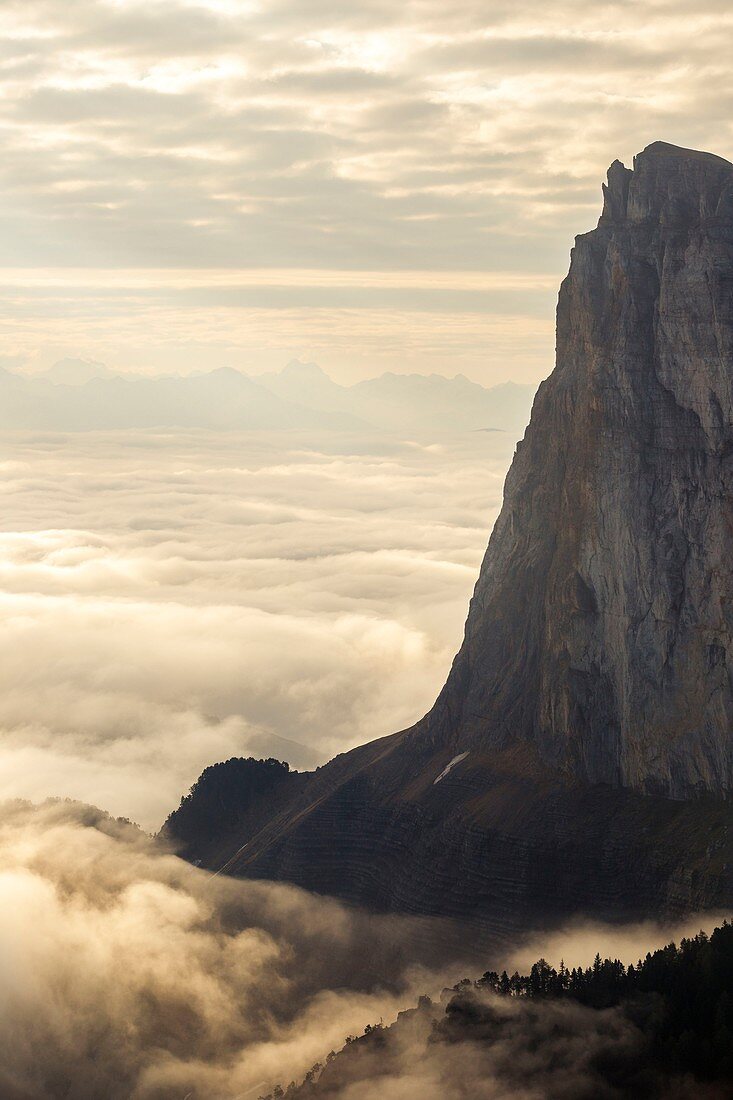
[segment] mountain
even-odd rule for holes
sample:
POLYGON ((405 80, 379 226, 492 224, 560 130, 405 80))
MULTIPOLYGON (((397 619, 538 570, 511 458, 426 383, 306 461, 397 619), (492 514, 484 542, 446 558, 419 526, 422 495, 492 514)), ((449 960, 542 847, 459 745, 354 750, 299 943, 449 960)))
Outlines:
POLYGON ((278 396, 294 400, 305 407, 340 413, 353 413, 350 389, 335 383, 317 363, 292 360, 280 372, 270 372, 253 377, 255 381, 278 396))
POLYGON ((377 378, 365 380, 352 388, 359 407, 367 418, 393 429, 405 425, 436 430, 448 422, 458 430, 479 430, 491 428, 520 435, 526 426, 535 388, 510 382, 487 389, 458 374, 452 380, 439 375, 403 375, 388 373, 377 378))
POLYGON ((256 380, 278 396, 287 396, 305 406, 349 415, 380 429, 423 432, 499 430, 520 436, 527 423, 536 387, 509 382, 486 388, 458 374, 451 379, 440 375, 402 374, 389 373, 346 387, 333 382, 318 365, 294 360, 280 372, 257 376, 256 380))
POLYGON ((253 378, 229 367, 185 376, 146 377, 118 374, 93 361, 64 359, 43 372, 28 377, 0 369, 0 429, 39 429, 65 431, 168 427, 255 430, 300 429, 322 431, 462 432, 490 426, 519 436, 528 419, 534 387, 509 383, 487 389, 460 377, 386 375, 348 388, 334 383, 316 364, 292 362, 281 371, 253 378))
MULTIPOLYGON (((733 902, 733 398, 733 165, 712 155, 655 142, 635 159, 633 171, 616 162, 610 168, 598 228, 577 238, 557 306, 557 367, 537 393, 529 426, 506 479, 503 508, 492 533, 468 615, 464 641, 434 708, 413 727, 340 756, 307 777, 288 777, 272 807, 262 804, 235 842, 224 836, 186 845, 186 854, 235 874, 280 879, 381 909, 474 919, 478 935, 499 938, 579 914, 609 919, 667 916, 733 902)), ((175 839, 175 813, 166 830, 175 839)))
POLYGON ((50 368, 34 375, 34 379, 42 379, 56 384, 77 386, 97 378, 111 378, 116 375, 104 364, 97 361, 84 359, 65 358, 54 363, 50 368))
POLYGON ((46 374, 27 377, 0 370, 0 428, 76 431, 166 427, 253 430, 305 429, 319 431, 363 428, 363 424, 349 416, 306 408, 291 400, 279 397, 238 371, 228 368, 187 376, 144 377, 97 372, 86 378, 82 370, 76 383, 67 380, 77 376, 76 361, 63 361, 46 374))
POLYGON ((721 159, 657 143, 638 156, 633 173, 617 162, 611 166, 599 228, 577 239, 557 308, 557 369, 537 394, 531 425, 507 477, 503 510, 492 535, 467 622, 465 641, 430 722, 430 736, 460 751, 528 745, 543 763, 579 779, 685 798, 704 791, 724 796, 733 786, 733 559, 731 554, 733 471, 733 167, 721 159))

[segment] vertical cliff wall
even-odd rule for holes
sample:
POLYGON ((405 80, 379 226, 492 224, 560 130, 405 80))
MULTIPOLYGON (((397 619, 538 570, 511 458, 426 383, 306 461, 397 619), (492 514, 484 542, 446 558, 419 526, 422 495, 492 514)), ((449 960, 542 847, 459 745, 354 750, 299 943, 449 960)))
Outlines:
POLYGON ((733 166, 717 157, 656 143, 635 158, 633 172, 617 162, 610 168, 599 227, 577 238, 557 309, 557 366, 536 397, 531 422, 507 478, 504 505, 490 541, 468 617, 464 644, 428 725, 429 735, 464 750, 476 745, 503 747, 518 740, 533 743, 547 763, 582 779, 684 797, 705 790, 723 792, 733 787, 733 188, 733 166))

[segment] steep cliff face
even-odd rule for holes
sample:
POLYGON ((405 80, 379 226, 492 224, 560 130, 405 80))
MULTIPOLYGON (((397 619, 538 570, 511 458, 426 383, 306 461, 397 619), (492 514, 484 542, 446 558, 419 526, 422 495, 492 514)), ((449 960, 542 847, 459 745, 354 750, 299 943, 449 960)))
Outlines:
POLYGON ((733 168, 719 158, 657 143, 636 157, 633 173, 617 162, 610 168, 599 228, 577 239, 557 310, 557 366, 538 393, 529 427, 507 478, 503 509, 492 535, 468 618, 465 641, 428 725, 432 735, 461 749, 531 742, 546 762, 577 778, 685 798, 702 790, 724 793, 733 785, 733 168))
POLYGON ((557 309, 557 367, 538 392, 529 426, 507 478, 503 508, 490 540, 469 612, 463 644, 434 709, 411 729, 357 749, 289 786, 276 805, 260 807, 236 845, 231 836, 209 837, 197 855, 207 865, 233 873, 278 878, 382 908, 473 917, 494 936, 579 912, 605 917, 656 915, 733 903, 733 687, 733 164, 720 158, 656 143, 636 157, 633 173, 617 162, 610 168, 599 227, 577 239, 557 309))

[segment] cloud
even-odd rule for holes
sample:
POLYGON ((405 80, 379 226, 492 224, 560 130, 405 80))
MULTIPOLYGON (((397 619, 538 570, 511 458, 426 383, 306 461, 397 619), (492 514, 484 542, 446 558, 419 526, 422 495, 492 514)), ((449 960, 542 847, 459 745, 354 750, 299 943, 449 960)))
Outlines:
POLYGON ((0 809, 0 955, 4 963, 0 996, 0 1090, 4 1097, 34 1100, 67 1093, 83 1100, 135 1098, 139 1100, 255 1096, 285 1070, 297 1076, 349 1033, 382 1016, 392 1016, 426 974, 404 962, 415 930, 408 922, 368 917, 288 887, 215 879, 158 850, 140 834, 85 806, 57 803, 36 808, 13 803, 0 809))
MULTIPOLYGON (((451 929, 464 957, 452 955, 446 926, 423 919, 372 916, 287 886, 213 877, 168 854, 139 831, 88 806, 56 801, 37 807, 17 802, 0 806, 0 958, 4 963, 0 1000, 0 1093, 11 1100, 42 1100, 64 1094, 83 1100, 182 1100, 243 1100, 299 1078, 351 1036, 414 1006, 420 993, 437 997, 445 984, 503 962, 471 952, 472 936, 456 926, 451 929)), ((520 1096, 529 1100, 620 1095, 602 1084, 639 1071, 640 1036, 618 1012, 593 1012, 574 1005, 548 1006, 481 998, 478 1009, 455 1028, 439 1004, 402 1017, 384 1046, 358 1046, 355 1072, 330 1078, 337 1100, 456 1100, 469 1094, 489 1100, 520 1096)), ((646 928, 647 948, 664 943, 669 930, 646 928)), ((604 929, 597 929, 596 948, 604 951, 604 929)))
MULTIPOLYGON (((571 1004, 533 1003, 498 999, 495 995, 478 993, 465 1000, 465 1016, 435 1004, 398 1021, 393 1030, 348 1046, 342 1055, 325 1069, 315 1094, 304 1088, 292 1100, 324 1096, 332 1100, 461 1100, 468 1097, 484 1100, 582 1100, 592 1097, 602 1100, 618 1100, 648 1095, 650 1076, 644 1064, 644 1041, 640 1030, 615 1009, 601 1012, 571 1004)), ((701 1093, 688 1093, 689 1100, 701 1093)))
MULTIPOLYGON (((295 1100, 407 1100, 417 1096, 424 1100, 505 1100, 520 1097, 524 1100, 638 1100, 639 1096, 681 1100, 717 1100, 722 1095, 719 1086, 665 1071, 649 1040, 659 1026, 659 999, 640 996, 625 1005, 599 1010, 571 1001, 502 998, 471 983, 467 985, 443 990, 439 1001, 422 998, 417 1007, 401 1012, 393 1025, 373 1030, 344 1046, 335 1059, 321 1059, 302 1086, 285 1094, 295 1100)), ((522 953, 524 972, 550 947, 562 944, 568 965, 591 964, 596 952, 614 959, 617 947, 630 961, 704 927, 710 931, 715 918, 708 914, 672 929, 650 923, 634 926, 570 926, 533 942, 538 954, 522 953)), ((510 970, 514 963, 495 957, 491 967, 510 970)))
MULTIPOLYGON (((518 272, 560 280, 574 234, 591 227, 599 211, 600 182, 609 163, 659 138, 731 153, 730 14, 718 3, 610 3, 601 9, 573 2, 481 5, 465 0, 449 8, 424 0, 393 7, 371 0, 350 11, 332 3, 199 3, 165 0, 152 4, 82 0, 71 9, 59 0, 4 3, 0 26, 0 116, 4 153, 0 174, 0 263, 7 268, 60 266, 121 267, 348 269, 518 272)), ((527 323, 552 328, 553 294, 509 312, 492 292, 478 305, 468 293, 439 307, 425 300, 394 304, 395 320, 384 340, 385 306, 365 298, 358 304, 369 350, 362 362, 340 342, 352 319, 335 300, 325 306, 337 337, 319 329, 318 306, 266 289, 257 302, 231 303, 228 316, 203 317, 178 299, 144 305, 118 293, 88 304, 71 294, 83 317, 75 334, 51 294, 27 303, 28 327, 8 329, 9 351, 30 354, 51 342, 59 352, 87 351, 107 358, 110 345, 120 349, 120 365, 192 369, 191 352, 229 362, 253 354, 264 369, 281 359, 283 326, 295 353, 313 355, 325 344, 327 364, 353 380, 378 359, 381 368, 406 369, 421 338, 420 309, 433 312, 433 362, 442 369, 454 362, 483 381, 514 376, 537 381, 549 367, 526 337, 527 323), (500 350, 487 362, 484 349, 501 317, 512 333, 512 362, 500 350), (124 330, 142 326, 149 339, 133 347, 124 330), (460 347, 445 336, 461 324, 466 332, 460 347), (89 345, 76 343, 85 325, 92 327, 89 345), (93 329, 103 330, 108 347, 95 344, 93 329)), ((21 303, 11 295, 0 310, 16 316, 21 303)))
POLYGON ((514 444, 508 434, 474 433, 440 442, 410 443, 383 436, 314 439, 302 434, 152 433, 6 436, 0 564, 3 629, 0 634, 0 796, 37 798, 59 795, 81 798, 156 829, 206 765, 233 755, 275 755, 300 768, 314 766, 343 749, 412 724, 433 703, 460 639, 465 611, 514 444))

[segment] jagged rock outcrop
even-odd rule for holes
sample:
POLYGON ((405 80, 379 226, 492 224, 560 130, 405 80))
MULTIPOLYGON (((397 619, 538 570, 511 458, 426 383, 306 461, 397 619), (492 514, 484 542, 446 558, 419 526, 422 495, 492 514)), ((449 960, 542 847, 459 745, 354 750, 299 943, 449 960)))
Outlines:
POLYGON ((633 172, 617 162, 610 167, 599 227, 577 239, 557 307, 557 368, 536 394, 531 421, 506 480, 504 504, 490 540, 469 612, 463 644, 435 707, 414 728, 343 755, 292 788, 292 797, 260 816, 238 845, 209 843, 203 861, 236 873, 281 878, 383 908, 473 916, 494 934, 580 911, 612 918, 733 903, 733 812, 728 799, 733 783, 733 165, 717 157, 656 143, 636 157, 633 172))

